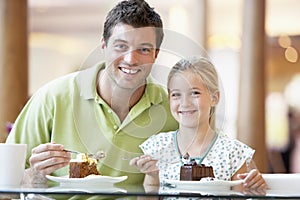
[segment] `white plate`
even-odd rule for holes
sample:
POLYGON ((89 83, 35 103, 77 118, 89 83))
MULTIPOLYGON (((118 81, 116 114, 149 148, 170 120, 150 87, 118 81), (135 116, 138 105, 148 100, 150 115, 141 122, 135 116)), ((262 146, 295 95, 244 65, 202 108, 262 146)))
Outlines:
POLYGON ((165 180, 166 183, 171 184, 171 186, 175 187, 179 189, 186 189, 193 190, 191 189, 204 190, 217 190, 215 189, 230 190, 231 185, 232 186, 235 186, 240 184, 244 181, 243 180, 239 180, 229 181, 218 180, 214 179, 215 180, 207 181, 188 181, 170 180, 165 180))
POLYGON ((70 193, 74 192, 87 193, 123 193, 127 193, 127 191, 123 189, 112 186, 103 187, 99 186, 95 187, 90 187, 89 185, 85 186, 75 187, 71 185, 67 186, 69 185, 64 186, 60 185, 61 186, 51 187, 47 188, 46 191, 49 192, 57 192, 66 193, 64 192, 70 193))
POLYGON ((50 180, 56 182, 61 184, 59 185, 64 185, 71 186, 69 185, 76 186, 92 186, 111 186, 116 183, 121 182, 127 179, 127 176, 115 177, 99 175, 90 175, 86 177, 82 178, 70 178, 67 176, 58 177, 47 175, 46 174, 46 178, 50 180))
POLYGON ((272 174, 262 174, 262 175, 265 180, 267 184, 269 189, 272 190, 292 191, 299 191, 300 179, 300 173, 292 173, 288 174, 282 173, 276 173, 272 174))

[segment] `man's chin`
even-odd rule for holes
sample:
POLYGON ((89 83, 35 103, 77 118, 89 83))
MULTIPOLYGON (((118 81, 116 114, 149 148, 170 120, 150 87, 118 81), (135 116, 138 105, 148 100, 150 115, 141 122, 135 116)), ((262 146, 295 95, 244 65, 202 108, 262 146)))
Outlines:
POLYGON ((141 87, 145 86, 146 82, 145 81, 141 82, 137 82, 137 80, 135 79, 129 79, 131 80, 125 79, 121 79, 123 80, 118 81, 118 86, 121 88, 131 90, 135 90, 141 87))

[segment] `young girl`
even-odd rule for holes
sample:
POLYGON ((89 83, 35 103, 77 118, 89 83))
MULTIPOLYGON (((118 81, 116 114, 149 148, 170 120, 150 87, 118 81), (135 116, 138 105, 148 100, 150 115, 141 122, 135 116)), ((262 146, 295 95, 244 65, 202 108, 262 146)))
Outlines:
POLYGON ((215 178, 222 180, 231 180, 244 179, 243 184, 244 188, 265 189, 266 184, 258 170, 253 169, 250 172, 247 168, 251 162, 254 150, 236 139, 232 139, 220 132, 214 131, 215 127, 214 123, 215 119, 215 108, 219 101, 220 95, 218 84, 218 75, 212 63, 207 59, 200 57, 192 57, 194 58, 180 60, 171 70, 168 79, 168 87, 170 106, 173 117, 179 122, 179 129, 175 131, 157 134, 151 137, 140 146, 145 155, 134 158, 130 161, 130 165, 135 165, 140 171, 146 174, 144 182, 145 185, 157 185, 167 179, 179 180, 180 174, 180 166, 183 164, 185 155, 189 155, 190 159, 195 159, 199 165, 201 163, 213 167, 215 178))

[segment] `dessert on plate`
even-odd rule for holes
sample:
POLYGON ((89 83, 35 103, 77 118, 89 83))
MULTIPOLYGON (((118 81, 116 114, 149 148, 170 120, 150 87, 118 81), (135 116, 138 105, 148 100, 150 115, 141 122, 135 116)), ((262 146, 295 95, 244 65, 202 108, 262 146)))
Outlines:
POLYGON ((88 156, 88 154, 81 153, 77 155, 76 159, 72 159, 70 162, 69 167, 69 178, 83 178, 90 175, 101 175, 97 168, 97 159, 88 156))
POLYGON ((213 171, 213 167, 211 166, 207 166, 203 164, 199 164, 194 160, 196 159, 189 159, 189 155, 188 157, 185 155, 184 159, 188 160, 180 167, 180 180, 189 181, 198 181, 204 178, 208 177, 213 179, 215 177, 213 171))

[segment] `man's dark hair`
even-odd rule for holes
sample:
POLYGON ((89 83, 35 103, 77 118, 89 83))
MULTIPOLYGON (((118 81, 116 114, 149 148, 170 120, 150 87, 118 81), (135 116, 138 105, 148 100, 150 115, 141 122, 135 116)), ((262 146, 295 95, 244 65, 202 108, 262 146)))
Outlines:
POLYGON ((114 28, 117 24, 121 23, 132 26, 135 28, 148 27, 155 27, 156 37, 156 45, 158 49, 162 43, 163 37, 163 24, 159 14, 153 10, 155 8, 151 8, 148 3, 143 0, 126 0, 118 3, 108 14, 105 21, 104 26, 103 37, 106 44, 107 44, 110 37, 114 28))

